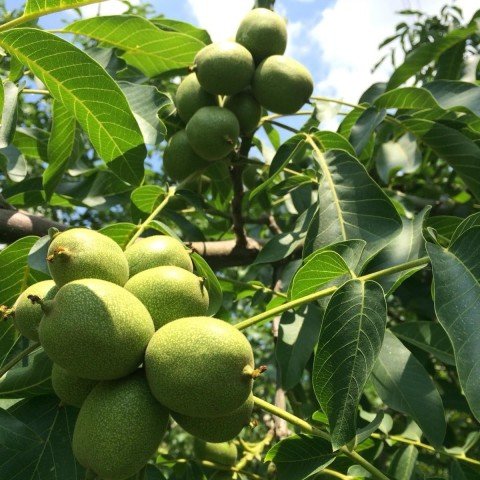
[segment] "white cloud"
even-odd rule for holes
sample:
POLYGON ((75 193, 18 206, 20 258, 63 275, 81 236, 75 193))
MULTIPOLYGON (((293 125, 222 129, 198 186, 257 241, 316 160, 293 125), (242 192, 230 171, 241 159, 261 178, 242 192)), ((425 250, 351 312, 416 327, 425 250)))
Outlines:
MULTIPOLYGON (((99 15, 116 15, 124 13, 127 9, 127 6, 119 0, 112 0, 104 2, 85 6, 80 8, 83 18, 88 18, 93 17, 99 15)), ((140 2, 140 0, 131 0, 131 4, 138 5, 140 2)))
MULTIPOLYGON (((311 40, 318 46, 326 75, 316 84, 316 94, 339 97, 356 103, 363 91, 375 82, 387 80, 392 69, 388 61, 372 75, 371 68, 380 58, 379 43, 394 32, 395 25, 400 22, 402 17, 395 13, 399 10, 409 8, 422 10, 430 14, 437 13, 443 3, 438 0, 391 0, 387 2, 383 0, 337 0, 333 5, 323 10, 320 20, 310 33, 311 40)), ((475 9, 473 0, 460 0, 455 3, 464 9, 465 18, 470 19, 475 9)))
POLYGON ((210 33, 212 40, 217 41, 235 38, 236 31, 241 20, 253 6, 253 1, 243 0, 187 0, 199 25, 210 33))

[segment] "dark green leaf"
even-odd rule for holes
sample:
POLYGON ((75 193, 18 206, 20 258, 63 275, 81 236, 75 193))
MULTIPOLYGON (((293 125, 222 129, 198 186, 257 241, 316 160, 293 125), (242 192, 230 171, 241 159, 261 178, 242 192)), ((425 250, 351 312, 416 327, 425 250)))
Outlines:
POLYGON ((445 363, 449 365, 455 365, 455 360, 453 354, 453 349, 449 339, 445 331, 439 323, 430 321, 413 321, 402 323, 391 328, 397 337, 406 342, 432 354, 445 363))
POLYGON ((327 244, 352 239, 361 239, 367 242, 362 258, 363 262, 379 251, 393 239, 401 230, 401 220, 390 200, 369 175, 359 161, 345 152, 336 150, 329 152, 322 157, 315 155, 316 159, 320 164, 323 175, 319 185, 318 193, 319 210, 310 225, 305 242, 305 252, 310 253, 327 244))
POLYGON ((189 35, 173 31, 164 31, 158 28, 150 21, 142 17, 131 15, 114 15, 108 16, 96 17, 77 21, 65 27, 64 31, 88 36, 110 46, 116 47, 124 52, 121 56, 126 62, 139 70, 147 76, 152 77, 174 70, 183 69, 187 74, 187 67, 192 65, 196 53, 204 46, 203 42, 189 35))
POLYGON ((480 226, 467 230, 461 235, 446 249, 431 243, 427 243, 427 250, 432 262, 434 281, 434 295, 435 309, 438 319, 447 333, 453 346, 457 369, 461 386, 471 409, 476 418, 480 419, 480 351, 478 347, 480 340, 480 331, 478 327, 478 313, 480 309, 480 266, 479 262, 480 226))
POLYGON ((56 479, 75 480, 84 480, 86 471, 75 461, 72 451, 71 444, 74 425, 78 410, 70 407, 59 407, 59 399, 46 396, 41 396, 20 402, 11 407, 8 411, 37 435, 41 438, 41 442, 29 442, 25 449, 16 452, 12 456, 12 451, 5 448, 0 448, 0 478, 15 480, 39 479, 52 480, 56 479))
POLYGON ((223 295, 220 284, 215 274, 205 260, 197 253, 192 253, 191 257, 196 269, 198 275, 199 275, 205 279, 205 286, 209 294, 209 300, 208 315, 215 315, 222 305, 223 295))
POLYGON ((16 418, 6 410, 0 409, 0 448, 8 449, 12 451, 12 452, 19 451, 29 448, 31 443, 40 444, 42 440, 38 435, 25 424, 16 418))
POLYGON ((284 312, 281 317, 279 325, 277 341, 275 345, 275 355, 280 373, 281 385, 284 390, 290 390, 301 380, 304 368, 313 352, 314 347, 317 342, 318 337, 321 326, 322 312, 314 304, 310 304, 300 310, 284 312))
POLYGON ((459 223, 457 227, 451 236, 451 243, 455 242, 457 238, 459 238, 463 233, 471 228, 475 227, 480 226, 480 211, 469 216, 459 223))
POLYGON ((388 472, 391 477, 396 480, 412 480, 415 478, 414 473, 418 455, 418 451, 416 447, 412 445, 408 445, 397 450, 393 456, 388 472))
POLYGON ((357 430, 355 441, 355 445, 359 445, 368 438, 378 429, 379 429, 384 417, 384 412, 380 410, 375 416, 373 420, 363 428, 357 430))
POLYGON ((272 447, 267 453, 264 460, 274 462, 277 468, 277 474, 278 480, 303 480, 308 478, 321 471, 334 461, 335 455, 331 450, 331 446, 329 442, 317 436, 313 436, 301 434, 299 435, 293 435, 281 441, 272 447))
POLYGON ((86 54, 70 43, 50 33, 34 28, 16 28, 0 33, 0 45, 15 54, 46 85, 54 99, 62 102, 73 115, 86 132, 99 155, 120 178, 132 184, 139 184, 143 179, 143 163, 146 153, 141 132, 122 91, 110 76, 86 54))
POLYGON ((325 131, 314 132, 313 136, 317 144, 322 152, 327 152, 331 150, 342 150, 355 157, 355 150, 346 138, 339 134, 335 132, 325 131))
POLYGON ((434 229, 437 233, 439 235, 450 241, 455 231, 462 221, 461 217, 451 216, 444 216, 440 215, 438 216, 430 216, 426 221, 425 225, 434 229))
POLYGON ((357 156, 359 155, 365 147, 376 128, 383 120, 386 114, 385 110, 378 111, 375 107, 369 107, 361 113, 358 119, 352 127, 350 133, 349 140, 355 150, 357 156))
POLYGON ((328 416, 333 447, 336 449, 350 442, 356 436, 356 423, 358 403, 381 348, 386 322, 386 304, 382 288, 373 281, 363 282, 359 280, 350 280, 342 286, 333 294, 324 315, 315 357, 312 379, 315 394, 323 410, 328 416))
POLYGON ((419 426, 427 438, 433 445, 438 446, 443 443, 446 428, 445 415, 441 397, 429 375, 421 364, 402 343, 390 331, 386 331, 382 348, 372 373, 372 380, 377 392, 384 402, 393 409, 410 415, 419 426))

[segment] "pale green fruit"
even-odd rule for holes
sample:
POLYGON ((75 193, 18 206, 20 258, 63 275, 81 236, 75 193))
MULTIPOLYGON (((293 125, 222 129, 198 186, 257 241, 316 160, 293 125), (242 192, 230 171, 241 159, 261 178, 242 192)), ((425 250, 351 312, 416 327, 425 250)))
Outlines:
POLYGON ((201 49, 195 57, 194 62, 196 75, 201 86, 209 93, 219 95, 231 95, 241 91, 250 84, 254 72, 255 66, 252 56, 248 50, 240 44, 229 41, 223 41, 210 44, 201 49))
POLYGON ((39 329, 39 340, 50 359, 72 374, 84 378, 96 380, 108 380, 122 377, 134 371, 143 360, 145 349, 154 332, 154 325, 146 308, 133 294, 115 284, 97 279, 84 279, 71 282, 60 288, 53 300, 44 302, 42 306, 44 313, 39 329))
POLYGON ((174 266, 162 266, 143 271, 131 278, 125 285, 125 289, 135 295, 147 308, 153 320, 156 330, 173 320, 185 317, 206 315, 209 304, 209 297, 203 279, 184 269, 174 266))
POLYGON ((255 72, 252 87, 255 98, 259 101, 261 105, 270 111, 282 114, 292 114, 298 111, 309 99, 313 91, 313 79, 307 68, 295 60, 288 57, 277 55, 268 57, 260 63, 255 72))
POLYGON ((180 267, 190 272, 193 272, 193 265, 189 253, 181 242, 172 237, 165 235, 155 235, 148 237, 139 239, 132 245, 126 248, 125 253, 129 266, 130 276, 132 277, 138 273, 148 269, 167 265, 180 267))
POLYGON ((239 330, 226 322, 209 317, 192 317, 172 321, 157 331, 148 345, 145 356, 145 365, 147 377, 153 394, 159 401, 170 409, 183 415, 209 417, 224 416, 240 407, 250 395, 252 387, 253 352, 248 340, 239 330))
POLYGON ((151 394, 143 372, 139 371, 128 377, 113 381, 99 383, 91 392, 83 404, 77 419, 73 435, 73 452, 80 464, 94 472, 104 480, 124 480, 141 470, 156 451, 165 433, 169 418, 168 411, 154 399, 151 394))
POLYGON ((223 106, 233 112, 237 118, 240 126, 240 131, 245 134, 251 133, 258 126, 261 116, 262 109, 260 104, 250 92, 241 92, 237 94, 226 98, 223 106))
POLYGON ((202 158, 194 151, 189 142, 185 130, 180 130, 171 137, 164 152, 163 159, 163 165, 165 171, 169 177, 176 181, 181 181, 198 171, 208 166, 209 162, 202 158))
POLYGON ((58 290, 58 288, 52 280, 45 280, 30 286, 19 296, 15 303, 13 308, 14 314, 13 321, 16 328, 27 338, 34 341, 38 341, 38 327, 43 316, 43 312, 40 305, 32 302, 27 296, 33 295, 43 299, 52 299, 58 290))
POLYGON ((47 258, 49 271, 56 284, 60 287, 71 281, 86 278, 96 278, 114 283, 123 286, 128 279, 128 263, 120 246, 112 239, 98 232, 84 228, 75 228, 56 235, 49 246, 47 258))
POLYGON ((279 15, 269 9, 261 8, 257 8, 250 11, 241 22, 236 35, 236 41, 248 49, 251 53, 254 59, 257 64, 267 57, 273 55, 280 55, 284 53, 287 45, 287 28, 285 20, 279 15))
POLYGON ((240 134, 240 128, 239 123, 234 113, 227 109, 219 107, 204 107, 196 112, 187 125, 186 130, 187 137, 190 144, 194 151, 203 158, 210 161, 222 159, 232 152, 236 145, 240 134))
POLYGON ((179 414, 175 412, 171 412, 172 417, 184 430, 198 438, 208 442, 223 442, 231 440, 237 436, 242 430, 242 429, 250 424, 254 403, 252 393, 245 402, 237 409, 226 415, 213 418, 209 418, 193 417, 179 414))
POLYGON ((194 453, 197 459, 204 460, 219 464, 221 465, 232 466, 236 463, 237 455, 237 448, 232 442, 210 443, 197 438, 194 438, 194 453))
POLYGON ((64 404, 77 407, 81 407, 84 401, 93 388, 97 383, 97 381, 87 379, 83 379, 77 376, 71 374, 55 363, 53 365, 51 379, 54 392, 64 404))
POLYGON ((184 122, 187 123, 196 111, 205 106, 214 106, 218 105, 218 98, 202 88, 195 73, 191 73, 185 77, 178 87, 175 97, 175 104, 177 109, 177 113, 184 122))

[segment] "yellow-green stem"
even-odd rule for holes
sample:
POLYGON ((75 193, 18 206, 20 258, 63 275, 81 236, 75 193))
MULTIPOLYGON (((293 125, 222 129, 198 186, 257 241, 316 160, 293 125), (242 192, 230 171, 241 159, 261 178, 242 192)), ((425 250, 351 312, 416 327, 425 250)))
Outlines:
MULTIPOLYGON (((279 306, 266 311, 238 323, 234 325, 237 329, 242 330, 253 325, 258 324, 286 311, 316 300, 325 297, 332 295, 339 287, 337 286, 333 286, 327 288, 285 303, 279 306)), ((365 281, 379 278, 420 266, 429 264, 429 257, 422 257, 422 258, 401 264, 378 271, 358 277, 358 280, 365 281)))
POLYGON ((85 0, 74 4, 73 6, 72 4, 67 5, 63 4, 56 7, 50 8, 47 10, 42 10, 38 11, 25 15, 25 14, 0 26, 0 31, 7 30, 18 26, 24 23, 30 22, 40 17, 61 11, 76 8, 87 5, 95 3, 100 3, 106 0, 85 0))
POLYGON ((25 88, 21 90, 21 93, 28 94, 49 95, 47 94, 51 93, 47 90, 39 89, 35 89, 25 88))
POLYGON ((21 352, 11 360, 4 365, 0 370, 0 378, 18 363, 24 358, 34 351, 35 350, 40 346, 40 342, 35 342, 21 352))
MULTIPOLYGON (((300 418, 264 400, 254 396, 254 401, 257 406, 266 411, 285 420, 290 423, 297 426, 307 433, 318 436, 330 442, 330 438, 329 434, 317 428, 300 418)), ((373 478, 380 480, 388 480, 390 479, 373 465, 356 452, 350 451, 345 447, 342 447, 338 450, 343 454, 347 456, 353 461, 361 466, 372 474, 373 478)))

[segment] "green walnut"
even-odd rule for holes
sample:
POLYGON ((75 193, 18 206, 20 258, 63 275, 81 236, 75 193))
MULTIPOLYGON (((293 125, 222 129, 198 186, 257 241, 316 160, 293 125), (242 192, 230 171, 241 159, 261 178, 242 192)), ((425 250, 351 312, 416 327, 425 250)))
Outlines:
POLYGON ((38 332, 38 327, 43 316, 43 312, 39 304, 32 303, 28 297, 32 295, 46 300, 54 298, 58 288, 52 280, 45 280, 30 286, 18 297, 13 307, 13 321, 15 326, 23 336, 34 341, 39 341, 38 332))
POLYGON ((244 335, 236 328, 224 321, 209 317, 191 317, 172 321, 157 331, 148 345, 145 356, 145 365, 147 377, 152 392, 158 401, 173 411, 184 415, 198 417, 214 417, 223 416, 239 408, 248 398, 252 390, 253 356, 252 348, 244 335))
POLYGON ((185 130, 180 130, 171 137, 165 149, 163 156, 163 166, 166 173, 169 177, 176 181, 181 181, 198 171, 208 166, 209 162, 197 154, 193 149, 190 144, 185 130))
POLYGON ((251 53, 244 47, 237 43, 229 41, 224 41, 207 45, 198 52, 194 60, 194 68, 200 85, 208 92, 215 95, 231 95, 239 92, 250 84, 255 68, 254 62, 251 53))
POLYGON ((47 259, 50 273, 57 286, 61 287, 71 281, 86 278, 96 278, 114 283, 123 286, 128 279, 129 274, 127 261, 121 248, 114 240, 98 232, 84 228, 75 228, 56 235, 51 242, 48 251, 47 259))
POLYGON ((45 301, 31 297, 33 301, 39 301, 44 313, 39 329, 39 339, 45 351, 51 360, 72 374, 82 378, 97 380, 106 380, 119 378, 133 372, 143 360, 145 349, 154 332, 154 325, 146 307, 132 294, 118 285, 98 279, 84 279, 70 282, 59 289, 53 300, 45 301))
POLYGON ((173 320, 185 317, 206 315, 209 304, 209 297, 203 279, 184 269, 174 266, 162 266, 142 271, 134 276, 126 283, 125 288, 134 295, 145 305, 151 316, 156 330, 173 320))
POLYGON ((156 451, 165 433, 169 419, 168 411, 154 399, 150 391, 143 372, 139 371, 128 377, 113 381, 102 382, 95 386, 81 407, 75 426, 73 436, 73 452, 79 463, 105 480, 124 480, 141 470, 156 451))
POLYGON ((178 87, 175 96, 175 103, 177 110, 177 112, 183 122, 187 123, 196 111, 205 106, 218 106, 218 98, 202 88, 195 73, 191 73, 185 77, 178 87))
POLYGON ((172 237, 165 235, 155 235, 148 237, 139 239, 132 245, 126 248, 125 253, 129 266, 130 275, 131 277, 143 271, 156 267, 169 265, 179 267, 191 272, 193 271, 193 264, 188 251, 181 242, 172 237))
POLYGON ((236 462, 238 453, 237 452, 237 447, 231 442, 214 443, 206 442, 200 439, 196 438, 194 440, 194 451, 195 457, 199 460, 204 460, 227 466, 233 466, 236 462))
POLYGON ((282 55, 285 51, 287 43, 287 28, 285 20, 279 15, 269 9, 261 8, 257 8, 250 11, 241 22, 236 35, 236 41, 248 49, 252 55, 257 64, 267 57, 274 55, 282 55))
POLYGON ((283 114, 292 114, 298 111, 303 104, 308 101, 313 91, 313 79, 308 69, 295 60, 288 57, 277 55, 268 57, 262 61, 256 69, 252 85, 253 92, 255 97, 263 107, 272 112, 283 114))
POLYGON ((232 152, 237 144, 238 138, 240 134, 240 128, 238 120, 234 113, 227 109, 219 107, 204 107, 197 111, 186 126, 186 132, 188 140, 191 146, 196 153, 206 160, 212 161, 222 159, 232 152))
POLYGON ((64 404, 77 407, 81 407, 83 403, 97 382, 93 380, 85 379, 79 377, 71 374, 61 367, 54 363, 52 369, 51 379, 54 392, 64 404))
POLYGON ((250 424, 254 403, 252 393, 245 402, 237 409, 227 415, 211 418, 193 417, 179 414, 175 412, 171 413, 172 417, 184 430, 198 438, 208 442, 223 442, 231 440, 237 436, 242 430, 242 429, 250 424))
POLYGON ((259 123, 261 116, 262 109, 260 104, 250 92, 245 91, 226 98, 223 106, 234 113, 239 123, 241 133, 248 134, 255 130, 259 123))

